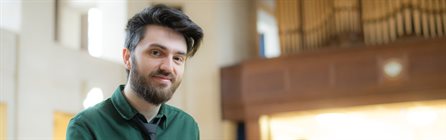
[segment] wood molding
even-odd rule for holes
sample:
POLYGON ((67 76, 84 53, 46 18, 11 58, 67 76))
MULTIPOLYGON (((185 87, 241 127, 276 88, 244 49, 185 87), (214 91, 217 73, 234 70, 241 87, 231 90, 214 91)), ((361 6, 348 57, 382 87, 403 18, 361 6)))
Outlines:
POLYGON ((446 43, 446 39, 419 40, 408 40, 385 45, 350 48, 342 48, 300 53, 274 59, 263 60, 261 59, 249 61, 236 66, 223 68, 221 72, 223 119, 235 120, 239 121, 258 117, 262 115, 294 111, 364 105, 423 100, 446 99, 446 43), (383 79, 382 64, 387 58, 398 58, 402 60, 403 69, 402 74, 403 78, 392 80, 383 79))

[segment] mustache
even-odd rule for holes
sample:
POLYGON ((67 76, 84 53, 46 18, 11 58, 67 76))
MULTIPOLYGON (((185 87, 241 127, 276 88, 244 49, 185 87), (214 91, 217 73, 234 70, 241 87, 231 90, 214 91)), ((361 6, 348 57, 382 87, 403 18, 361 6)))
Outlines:
POLYGON ((159 77, 163 77, 168 79, 175 80, 175 75, 171 72, 166 71, 164 70, 158 69, 157 71, 153 72, 148 76, 152 77, 155 76, 159 77))

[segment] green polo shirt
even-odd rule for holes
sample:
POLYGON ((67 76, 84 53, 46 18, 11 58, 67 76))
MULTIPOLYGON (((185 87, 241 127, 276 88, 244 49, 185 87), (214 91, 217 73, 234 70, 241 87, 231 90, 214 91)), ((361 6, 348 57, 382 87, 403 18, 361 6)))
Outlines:
MULTIPOLYGON (((147 140, 148 138, 132 119, 139 114, 128 102, 121 91, 123 90, 124 86, 122 85, 117 88, 112 97, 104 101, 77 114, 69 123, 67 130, 67 140, 88 140, 92 139, 99 140, 147 140)), ((199 140, 199 129, 197 124, 193 118, 188 114, 177 108, 166 104, 162 104, 158 113, 155 119, 160 120, 156 130, 156 140, 199 140)))

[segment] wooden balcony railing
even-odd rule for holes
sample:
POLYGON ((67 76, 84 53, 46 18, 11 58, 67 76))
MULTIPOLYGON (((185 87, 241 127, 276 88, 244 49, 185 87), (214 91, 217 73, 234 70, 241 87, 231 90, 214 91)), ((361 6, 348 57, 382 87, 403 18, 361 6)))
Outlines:
POLYGON ((259 127, 258 120, 259 116, 287 112, 317 109, 388 103, 440 99, 446 99, 446 39, 442 39, 400 41, 385 45, 349 48, 327 49, 317 51, 300 53, 272 59, 262 59, 249 61, 233 66, 221 69, 221 90, 223 113, 223 119, 247 122, 247 139, 259 140, 259 127), (385 70, 390 63, 398 66, 389 66, 400 73, 394 75, 387 75, 385 70))

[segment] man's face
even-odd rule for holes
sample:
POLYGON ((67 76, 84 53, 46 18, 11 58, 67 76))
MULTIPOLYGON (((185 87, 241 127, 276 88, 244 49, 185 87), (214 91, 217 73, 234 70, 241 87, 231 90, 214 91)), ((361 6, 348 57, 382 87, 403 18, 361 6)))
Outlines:
POLYGON ((144 38, 139 43, 133 52, 127 60, 130 61, 130 67, 126 65, 130 72, 129 77, 130 86, 137 94, 148 102, 157 105, 165 102, 169 100, 181 82, 185 63, 187 56, 186 57, 187 49, 186 42, 183 36, 169 28, 156 25, 148 25, 145 30, 144 38))

